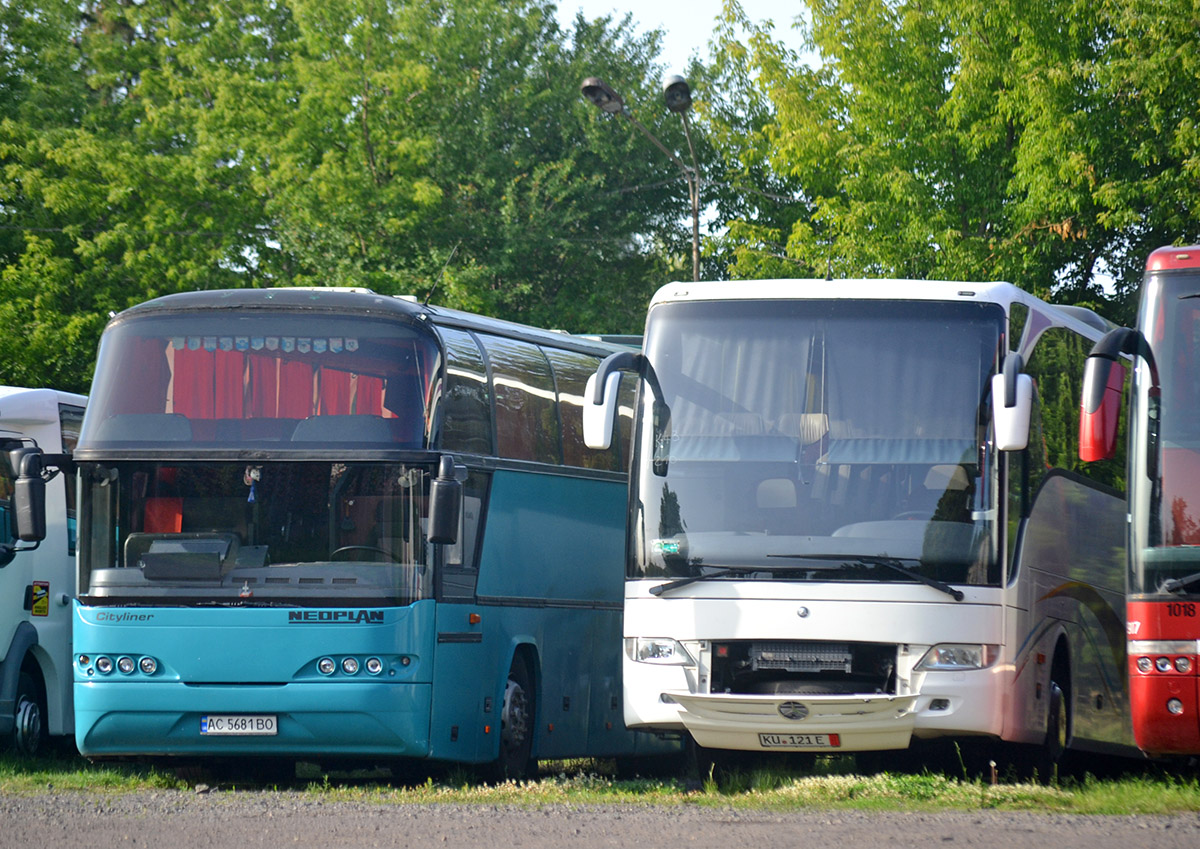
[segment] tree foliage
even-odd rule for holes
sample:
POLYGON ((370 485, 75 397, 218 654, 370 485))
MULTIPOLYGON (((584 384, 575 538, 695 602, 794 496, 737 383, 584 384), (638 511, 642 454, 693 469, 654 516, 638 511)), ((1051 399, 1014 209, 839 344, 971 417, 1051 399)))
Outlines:
POLYGON ((1102 302, 1101 274, 1112 275, 1119 298, 1135 290, 1146 254, 1157 246, 1200 238, 1200 150, 1197 127, 1200 92, 1200 7, 1187 0, 1057 0, 1035 5, 1003 0, 811 0, 803 29, 812 57, 799 62, 728 1, 726 20, 756 32, 747 44, 723 36, 714 55, 714 72, 730 85, 710 113, 717 133, 725 133, 724 162, 748 178, 764 159, 774 174, 789 181, 797 201, 792 207, 761 206, 748 194, 733 212, 726 245, 733 269, 746 276, 776 275, 784 257, 796 274, 830 271, 840 274, 1011 280, 1033 292, 1071 301, 1102 302), (756 125, 740 127, 736 119, 766 115, 756 125))
POLYGON ((565 33, 543 0, 501 4, 477 0, 406 3, 395 0, 143 0, 12 0, 0 9, 0 315, 13 330, 0 344, 0 381, 86 389, 98 334, 109 313, 160 294, 206 288, 283 285, 364 286, 509 318, 578 331, 632 332, 639 328, 649 293, 666 270, 663 245, 680 246, 683 186, 643 192, 630 189, 661 182, 663 168, 622 129, 604 122, 577 94, 581 78, 604 73, 636 100, 655 88, 657 35, 635 36, 630 21, 580 19, 565 33))
MULTIPOLYGON (((665 279, 688 277, 687 185, 674 165, 621 118, 603 115, 579 97, 579 81, 596 74, 622 93, 633 115, 674 151, 688 150, 681 125, 660 101, 657 34, 637 35, 630 20, 577 18, 569 30, 558 27, 550 0, 426 0, 195 0, 8 0, 0 5, 0 321, 0 381, 86 390, 97 337, 109 313, 159 294, 202 288, 285 285, 364 286, 503 317, 578 331, 637 331, 650 293, 665 279)), ((1052 0, 1036 5, 1000 0, 809 0, 798 19, 809 50, 802 56, 784 47, 770 24, 750 21, 735 0, 727 0, 706 60, 693 59, 694 130, 707 223, 702 271, 706 277, 881 276, 1005 279, 1058 300, 1127 308, 1147 252, 1162 244, 1200 240, 1200 7, 1192 0, 1052 0), (1115 280, 1116 304, 1100 284, 1106 274, 1115 280)))

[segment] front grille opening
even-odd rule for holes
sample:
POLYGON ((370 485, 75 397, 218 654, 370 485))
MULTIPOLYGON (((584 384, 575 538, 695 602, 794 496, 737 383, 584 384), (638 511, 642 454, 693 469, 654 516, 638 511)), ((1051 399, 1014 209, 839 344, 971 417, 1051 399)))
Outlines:
POLYGON ((809 695, 892 694, 896 692, 895 663, 898 647, 893 644, 781 641, 732 641, 713 643, 711 679, 711 692, 738 694, 805 694, 809 695))

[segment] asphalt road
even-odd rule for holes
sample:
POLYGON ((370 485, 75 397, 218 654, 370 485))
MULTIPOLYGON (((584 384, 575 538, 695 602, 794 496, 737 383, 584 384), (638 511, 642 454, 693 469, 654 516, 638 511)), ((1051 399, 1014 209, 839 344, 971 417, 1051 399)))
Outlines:
POLYGON ((927 813, 805 812, 791 814, 700 807, 580 806, 511 807, 497 806, 374 804, 322 800, 309 792, 162 791, 112 795, 69 793, 0 796, 0 848, 47 849, 149 846, 155 849, 194 847, 371 847, 580 847, 747 849, 830 847, 834 849, 893 849, 978 846, 1031 849, 1195 849, 1200 846, 1200 812, 1174 816, 1093 816, 982 812, 927 813))

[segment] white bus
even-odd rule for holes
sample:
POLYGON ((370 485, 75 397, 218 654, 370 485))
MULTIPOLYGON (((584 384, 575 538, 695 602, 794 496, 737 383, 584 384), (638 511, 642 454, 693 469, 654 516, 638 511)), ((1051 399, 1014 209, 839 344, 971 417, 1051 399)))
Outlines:
POLYGON ((591 445, 604 445, 616 408, 636 403, 636 430, 631 469, 624 619, 624 719, 630 728, 689 734, 703 748, 754 751, 859 752, 907 749, 914 740, 970 737, 1024 744, 1014 749, 1049 771, 1065 748, 1131 751, 1125 668, 1123 460, 1077 472, 1078 376, 1091 345, 1111 325, 1088 310, 1052 306, 1008 284, 881 280, 784 280, 670 284, 657 292, 648 311, 644 351, 610 356, 589 383, 584 422, 591 445))
POLYGON ((75 589, 76 520, 74 474, 54 475, 43 491, 44 538, 37 544, 21 543, 13 497, 22 457, 35 446, 65 464, 65 454, 73 450, 78 436, 86 400, 84 396, 43 388, 30 389, 0 385, 0 506, 0 749, 9 748, 21 756, 34 756, 50 736, 64 740, 73 734, 71 643, 71 602, 75 589))

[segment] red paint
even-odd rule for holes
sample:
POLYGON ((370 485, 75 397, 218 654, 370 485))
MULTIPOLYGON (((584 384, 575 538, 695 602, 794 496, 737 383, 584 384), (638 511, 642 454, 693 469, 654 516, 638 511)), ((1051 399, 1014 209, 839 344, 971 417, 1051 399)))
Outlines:
POLYGON ((1146 271, 1158 271, 1179 269, 1200 268, 1200 246, 1189 246, 1185 247, 1163 247, 1152 252, 1148 258, 1146 266, 1146 271))
MULTIPOLYGON (((1200 659, 1193 653, 1138 653, 1131 650, 1128 659, 1131 714, 1135 739, 1139 748, 1152 755, 1193 754, 1200 752, 1200 678, 1196 669, 1200 659), (1163 656, 1171 661, 1170 670, 1143 672, 1137 668, 1138 657, 1148 657, 1152 662, 1163 656), (1166 709, 1167 702, 1174 697, 1183 704, 1182 714, 1172 714, 1166 709), (1179 656, 1190 659, 1190 670, 1181 673, 1173 665, 1179 656)), ((1168 601, 1129 601, 1126 608, 1130 639, 1140 641, 1195 641, 1200 635, 1200 604, 1168 601)))
POLYGON ((1089 412, 1085 406, 1081 406, 1079 430, 1080 437, 1079 454, 1082 461, 1089 462, 1111 458, 1115 455, 1119 419, 1122 402, 1124 381, 1126 370, 1120 363, 1113 363, 1109 371, 1104 393, 1100 404, 1096 410, 1089 412))

